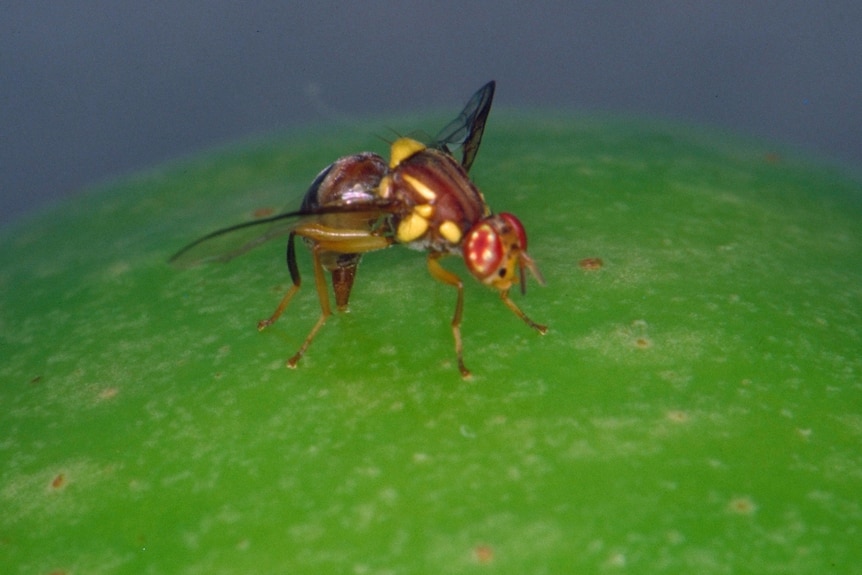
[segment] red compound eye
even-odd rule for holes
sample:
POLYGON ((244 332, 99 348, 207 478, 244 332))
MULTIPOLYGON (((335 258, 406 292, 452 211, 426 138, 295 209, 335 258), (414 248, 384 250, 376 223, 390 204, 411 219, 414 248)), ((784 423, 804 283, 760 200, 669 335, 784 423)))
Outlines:
POLYGON ((467 267, 476 277, 483 281, 494 274, 502 263, 504 252, 502 242, 499 235, 492 225, 484 221, 470 230, 464 243, 464 256, 467 267))
POLYGON ((505 221, 512 228, 518 239, 522 251, 527 251, 527 241, 525 229, 520 221, 517 217, 510 213, 503 212, 499 214, 499 217, 505 221))

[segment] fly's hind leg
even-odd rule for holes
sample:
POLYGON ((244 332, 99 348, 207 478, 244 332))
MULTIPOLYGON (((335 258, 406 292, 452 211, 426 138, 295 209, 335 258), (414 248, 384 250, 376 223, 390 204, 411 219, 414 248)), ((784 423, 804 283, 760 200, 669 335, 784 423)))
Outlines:
MULTIPOLYGON (((304 341, 297 352, 285 363, 287 367, 294 368, 313 339, 331 313, 323 268, 320 261, 320 247, 316 245, 312 248, 312 253, 316 286, 320 300, 321 310, 321 316, 304 341)), ((299 290, 301 286, 301 278, 296 259, 295 248, 295 233, 291 233, 288 240, 287 251, 287 263, 293 284, 288 290, 271 316, 258 322, 258 330, 262 330, 274 323, 278 319, 293 297, 299 290)))
POLYGON ((293 297, 299 290, 301 286, 301 277, 296 260, 295 247, 295 233, 290 233, 287 246, 287 263, 293 284, 285 294, 275 310, 270 317, 259 321, 257 325, 258 330, 261 331, 273 323, 278 319, 293 297))
POLYGON ((315 283, 319 298, 321 309, 321 314, 318 320, 311 330, 302 344, 295 354, 287 360, 286 366, 290 368, 295 368, 297 364, 318 332, 323 326, 328 318, 332 313, 328 296, 328 292, 326 280, 323 267, 320 261, 320 245, 315 245, 312 250, 312 255, 315 278, 315 283))
POLYGON ((336 228, 325 226, 315 221, 297 227, 289 236, 287 251, 287 263, 293 283, 271 316, 258 322, 258 329, 262 330, 276 321, 294 296, 300 290, 301 280, 295 253, 295 239, 297 235, 303 237, 311 248, 315 282, 321 309, 321 315, 296 353, 286 361, 287 367, 294 368, 332 312, 328 296, 328 289, 325 274, 325 267, 332 273, 337 305, 346 308, 359 259, 363 253, 388 247, 392 242, 391 238, 375 235, 372 231, 348 227, 336 228))
MULTIPOLYGON (((325 257, 329 254, 320 248, 320 245, 316 244, 311 248, 311 254, 314 265, 314 282, 320 302, 320 316, 297 351, 286 362, 287 367, 294 368, 317 333, 332 313, 329 303, 329 299, 321 259, 321 254, 325 257)), ((257 329, 261 331, 276 322, 301 286, 302 278, 299 273, 299 267, 296 262, 296 234, 291 233, 287 241, 287 267, 290 271, 290 277, 293 283, 284 295, 272 315, 257 322, 257 329)), ((351 282, 347 289, 347 295, 349 298, 350 291, 351 282)), ((356 264, 352 266, 355 273, 356 264)))

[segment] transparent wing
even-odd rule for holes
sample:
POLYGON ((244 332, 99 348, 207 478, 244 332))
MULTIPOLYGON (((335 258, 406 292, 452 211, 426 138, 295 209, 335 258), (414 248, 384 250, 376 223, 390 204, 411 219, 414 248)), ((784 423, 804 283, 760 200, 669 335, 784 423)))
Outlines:
POLYGON ((300 212, 281 214, 271 217, 239 224, 218 230, 204 236, 183 247, 169 259, 169 263, 180 268, 192 267, 203 263, 215 261, 226 262, 274 238, 288 234, 302 217, 300 212))
POLYGON ((460 114, 440 131, 434 139, 433 147, 440 149, 452 155, 452 149, 460 146, 462 155, 461 164, 465 171, 469 171, 478 150, 492 103, 495 89, 495 81, 490 81, 479 89, 470 99, 460 114))
POLYGON ((287 212, 270 217, 239 224, 218 230, 204 236, 183 247, 168 260, 175 267, 186 268, 209 262, 226 262, 247 252, 273 239, 295 232, 302 236, 302 227, 317 223, 345 231, 358 230, 367 231, 369 222, 377 220, 390 213, 394 213, 396 207, 391 201, 374 198, 366 202, 321 207, 312 212, 306 211, 287 212))

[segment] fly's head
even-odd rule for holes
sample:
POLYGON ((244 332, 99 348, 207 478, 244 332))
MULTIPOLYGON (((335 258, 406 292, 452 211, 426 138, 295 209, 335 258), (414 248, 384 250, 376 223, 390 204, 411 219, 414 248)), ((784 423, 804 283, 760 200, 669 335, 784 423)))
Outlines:
POLYGON ((486 217, 471 228, 465 237, 462 246, 464 260, 470 272, 481 282, 502 291, 507 291, 515 284, 519 284, 523 294, 526 288, 526 269, 530 272, 540 284, 544 285, 544 280, 533 259, 528 255, 526 233, 520 220, 512 214, 504 212, 486 217))

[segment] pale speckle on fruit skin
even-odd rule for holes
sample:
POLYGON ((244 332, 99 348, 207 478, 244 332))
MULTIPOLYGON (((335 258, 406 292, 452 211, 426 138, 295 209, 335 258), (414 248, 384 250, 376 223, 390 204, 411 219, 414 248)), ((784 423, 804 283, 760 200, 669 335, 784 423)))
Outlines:
POLYGON ((616 551, 610 554, 605 562, 606 566, 620 569, 626 567, 627 561, 625 553, 621 551, 616 551))
MULTIPOLYGON (((646 320, 638 319, 627 323, 621 323, 599 326, 585 333, 580 332, 572 336, 570 344, 579 354, 590 352, 596 353, 614 363, 624 362, 634 365, 647 366, 652 365, 685 366, 702 355, 704 348, 714 345, 712 338, 719 338, 722 334, 677 328, 654 329, 646 320)), ((677 374, 671 370, 662 370, 661 373, 682 382, 690 377, 677 374)))
POLYGON ((106 268, 106 273, 105 277, 108 278, 114 279, 119 277, 130 272, 132 268, 131 264, 128 261, 122 260, 115 262, 106 268))
POLYGON ((676 423, 685 423, 689 421, 689 415, 686 411, 680 410, 672 410, 667 412, 666 416, 669 421, 676 423))

